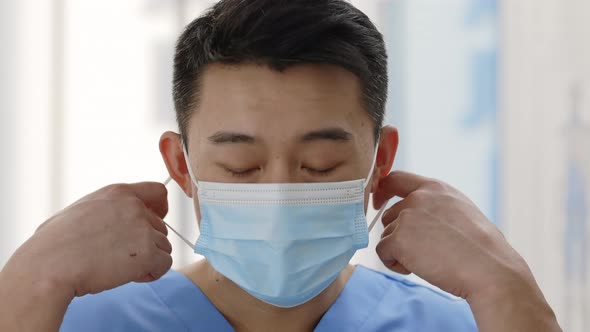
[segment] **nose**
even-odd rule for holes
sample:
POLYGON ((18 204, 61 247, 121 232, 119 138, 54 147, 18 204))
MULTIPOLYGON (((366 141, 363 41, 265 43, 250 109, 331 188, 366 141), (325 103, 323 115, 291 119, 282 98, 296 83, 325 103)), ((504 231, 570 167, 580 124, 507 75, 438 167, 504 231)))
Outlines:
POLYGON ((290 160, 287 156, 280 154, 276 154, 271 157, 262 169, 262 175, 260 178, 260 183, 290 183, 303 182, 303 179, 301 179, 299 170, 300 166, 290 160))

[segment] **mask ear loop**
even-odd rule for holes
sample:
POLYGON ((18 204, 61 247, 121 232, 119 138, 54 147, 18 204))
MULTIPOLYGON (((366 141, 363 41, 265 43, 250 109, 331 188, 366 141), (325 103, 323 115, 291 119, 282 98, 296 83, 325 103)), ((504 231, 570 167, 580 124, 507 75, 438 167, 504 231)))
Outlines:
MULTIPOLYGON (((192 171, 192 168, 190 164, 190 159, 189 161, 187 150, 185 145, 183 143, 183 151, 188 171, 191 178, 191 181, 196 188, 198 189, 198 183, 192 171)), ((193 243, 183 236, 170 225, 165 221, 163 221, 167 227, 171 230, 185 243, 191 248, 194 248, 196 244, 193 243)), ((172 179, 170 176, 162 183, 166 186, 169 184, 172 179)))
POLYGON ((165 187, 166 186, 170 183, 172 179, 170 175, 163 183, 165 187))
MULTIPOLYGON (((196 179, 193 174, 188 155, 186 148, 183 143, 183 151, 189 174, 191 178, 191 181, 196 188, 198 188, 196 179)), ((192 249, 197 245, 193 243, 183 236, 181 234, 165 221, 163 221, 166 226, 171 230, 185 243, 192 249)), ((170 176, 162 183, 166 186, 171 182, 172 178, 170 176)))
MULTIPOLYGON (((164 224, 178 236, 182 241, 188 245, 191 249, 195 247, 195 244, 192 243, 187 239, 183 236, 176 230, 170 225, 165 221, 163 219, 164 224)), ((170 176, 162 183, 166 186, 171 182, 172 178, 170 176)))
MULTIPOLYGON (((368 174, 364 184, 364 188, 366 189, 367 185, 368 185, 375 166, 377 157, 380 139, 380 134, 377 138, 377 143, 375 147, 375 152, 373 158, 372 164, 370 168, 369 174, 368 174)), ((373 228, 378 220, 380 220, 384 212, 386 207, 389 200, 385 201, 387 202, 384 202, 380 209, 379 209, 377 214, 371 222, 368 228, 368 232, 370 233, 373 228)))
POLYGON ((374 170, 374 168, 376 164, 376 159, 378 150, 378 146, 376 146, 375 151, 370 169, 369 173, 368 173, 364 183, 363 186, 365 190, 368 184, 371 179, 371 176, 374 170))
POLYGON ((381 220, 381 218, 385 210, 385 208, 387 205, 388 201, 385 201, 382 206, 379 210, 377 214, 369 226, 368 230, 369 234, 373 228, 378 220, 381 220))
POLYGON ((188 155, 188 153, 185 145, 183 143, 183 151, 187 167, 191 180, 194 186, 198 189, 198 182, 195 176, 194 176, 188 155))

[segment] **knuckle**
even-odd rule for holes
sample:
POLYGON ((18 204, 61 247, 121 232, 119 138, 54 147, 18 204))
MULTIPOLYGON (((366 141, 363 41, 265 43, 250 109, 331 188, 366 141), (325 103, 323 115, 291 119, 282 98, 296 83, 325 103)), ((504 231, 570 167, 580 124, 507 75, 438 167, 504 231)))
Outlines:
POLYGON ((495 235, 496 233, 496 237, 504 241, 506 241, 506 237, 504 233, 497 228, 495 227, 493 227, 493 231, 495 235))
POLYGON ((484 225, 480 225, 474 224, 477 230, 477 234, 475 235, 475 239, 479 245, 483 246, 484 247, 488 247, 488 248, 494 244, 495 240, 495 232, 491 229, 487 227, 484 225))
POLYGON ((402 221, 393 225, 392 224, 392 229, 390 234, 391 242, 392 240, 392 245, 396 246, 400 244, 404 239, 404 234, 406 230, 407 221, 403 221, 399 220, 402 221))
POLYGON ((398 218, 396 222, 399 225, 397 226, 401 226, 401 224, 405 224, 415 216, 416 212, 414 209, 407 208, 400 211, 398 218))
POLYGON ((443 182, 439 180, 433 179, 431 179, 426 182, 425 187, 432 191, 439 192, 446 192, 448 188, 448 185, 443 182))
POLYGON ((130 197, 125 199, 125 207, 135 216, 139 215, 144 213, 146 207, 142 200, 136 197, 130 197))
POLYGON ((405 228, 403 223, 402 223, 395 225, 395 226, 390 235, 391 240, 393 246, 398 246, 404 239, 405 228))
POLYGON ((168 193, 168 191, 166 187, 163 183, 155 182, 148 182, 150 183, 146 183, 151 193, 157 196, 162 197, 167 197, 168 193))
POLYGON ((458 197, 449 192, 444 192, 446 193, 442 193, 439 198, 440 203, 441 203, 447 206, 452 206, 457 203, 458 197))
POLYGON ((463 202, 456 196, 449 192, 444 192, 446 193, 441 193, 437 194, 436 198, 432 200, 431 204, 427 207, 426 211, 430 211, 435 213, 439 213, 442 211, 461 211, 463 208, 463 202))
POLYGON ((409 194, 408 197, 408 199, 416 203, 422 203, 430 199, 430 194, 428 191, 422 190, 417 190, 409 194))
POLYGON ((480 235, 478 240, 480 244, 486 247, 489 247, 494 246, 498 238, 503 238, 503 234, 498 230, 491 227, 483 227, 483 230, 480 235))
POLYGON ((398 219, 392 226, 394 227, 391 233, 391 235, 395 242, 398 243, 404 242, 407 239, 413 237, 413 235, 408 233, 416 232, 415 231, 422 216, 420 211, 415 209, 407 209, 403 210, 398 219))
POLYGON ((492 239, 490 235, 486 233, 481 233, 483 234, 478 235, 476 240, 479 245, 485 248, 489 248, 492 243, 493 243, 492 239))
POLYGON ((122 183, 118 183, 116 184, 112 184, 105 187, 104 190, 109 194, 116 196, 127 194, 129 192, 128 185, 122 183))

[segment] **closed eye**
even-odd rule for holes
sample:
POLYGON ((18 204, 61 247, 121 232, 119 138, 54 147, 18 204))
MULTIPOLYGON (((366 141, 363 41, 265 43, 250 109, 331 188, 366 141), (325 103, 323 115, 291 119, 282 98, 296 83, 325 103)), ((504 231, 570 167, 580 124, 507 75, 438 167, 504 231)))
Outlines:
POLYGON ((323 169, 318 169, 307 167, 302 167, 304 170, 312 175, 320 176, 324 176, 328 175, 334 171, 339 165, 337 165, 332 167, 323 169))
POLYGON ((234 177, 246 177, 254 174, 255 172, 259 170, 259 168, 239 169, 230 169, 232 168, 223 167, 224 170, 230 175, 234 177))

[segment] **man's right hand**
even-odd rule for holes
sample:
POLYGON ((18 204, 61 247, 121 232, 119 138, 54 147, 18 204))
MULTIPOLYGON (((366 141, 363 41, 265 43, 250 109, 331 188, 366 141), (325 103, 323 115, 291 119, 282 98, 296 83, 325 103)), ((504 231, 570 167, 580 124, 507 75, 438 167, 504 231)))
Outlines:
POLYGON ((19 248, 2 271, 3 274, 26 276, 45 281, 71 297, 104 291, 133 281, 142 282, 158 279, 170 269, 172 262, 171 253, 172 247, 166 236, 167 229, 162 219, 168 213, 167 189, 162 184, 145 182, 134 184, 118 184, 105 187, 81 199, 63 210, 40 226, 31 238, 19 248))

